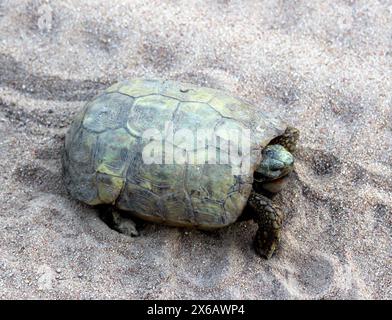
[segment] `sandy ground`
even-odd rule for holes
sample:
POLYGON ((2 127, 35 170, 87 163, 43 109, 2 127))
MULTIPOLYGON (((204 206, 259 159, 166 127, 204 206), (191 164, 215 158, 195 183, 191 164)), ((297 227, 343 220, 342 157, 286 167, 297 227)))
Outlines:
POLYGON ((130 1, 35 1, 1 0, 0 5, 0 225, 0 298, 39 298, 84 299, 110 298, 303 299, 392 299, 392 76, 392 1, 143 1, 130 1), (171 78, 228 90, 276 115, 280 115, 302 131, 296 167, 289 186, 276 200, 284 209, 286 217, 281 248, 273 259, 266 261, 258 258, 250 246, 257 226, 251 222, 242 222, 212 233, 192 231, 147 224, 141 229, 142 237, 129 238, 110 229, 99 219, 96 211, 69 198, 62 183, 60 157, 64 134, 74 115, 87 100, 115 81, 135 76, 171 78))

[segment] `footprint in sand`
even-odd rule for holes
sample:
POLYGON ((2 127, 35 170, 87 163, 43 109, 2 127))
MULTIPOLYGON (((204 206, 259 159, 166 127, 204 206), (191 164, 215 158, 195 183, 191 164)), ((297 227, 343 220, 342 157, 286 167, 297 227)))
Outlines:
POLYGON ((297 255, 290 268, 287 268, 284 283, 292 295, 302 298, 310 298, 321 297, 329 291, 334 280, 335 274, 333 262, 327 258, 319 255, 307 254, 309 255, 301 256, 297 255))

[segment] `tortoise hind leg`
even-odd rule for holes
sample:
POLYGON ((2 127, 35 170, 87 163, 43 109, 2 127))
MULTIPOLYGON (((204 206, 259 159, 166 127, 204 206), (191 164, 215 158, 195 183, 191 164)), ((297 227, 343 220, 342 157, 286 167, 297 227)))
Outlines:
POLYGON ((139 233, 136 227, 136 225, 134 221, 129 217, 123 217, 120 212, 113 210, 112 214, 113 218, 113 226, 115 230, 126 235, 133 237, 139 236, 139 233))
POLYGON ((249 206, 253 209, 253 220, 260 226, 255 236, 254 245, 255 251, 261 256, 270 259, 277 248, 280 240, 283 215, 279 207, 278 207, 272 203, 271 199, 252 191, 248 201, 249 206))
POLYGON ((270 145, 277 144, 281 145, 282 146, 287 150, 292 153, 295 152, 295 151, 297 147, 297 143, 299 139, 299 130, 293 127, 289 126, 288 126, 284 133, 280 136, 274 139, 270 142, 270 145))
POLYGON ((137 229, 134 221, 129 217, 125 217, 118 211, 110 207, 102 211, 100 217, 111 229, 115 230, 120 233, 133 237, 139 236, 139 233, 137 229))

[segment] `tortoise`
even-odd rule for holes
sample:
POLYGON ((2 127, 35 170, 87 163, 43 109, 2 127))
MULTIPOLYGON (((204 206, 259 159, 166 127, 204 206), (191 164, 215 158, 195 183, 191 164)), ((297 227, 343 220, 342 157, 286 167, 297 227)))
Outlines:
POLYGON ((270 258, 276 249, 280 239, 283 216, 279 207, 273 203, 273 196, 281 190, 287 182, 287 177, 294 167, 294 153, 299 136, 298 130, 273 117, 254 106, 223 91, 170 80, 133 79, 116 83, 87 103, 83 109, 75 118, 66 135, 62 161, 65 184, 70 196, 91 206, 104 205, 111 207, 111 224, 117 231, 136 236, 138 232, 132 218, 179 227, 191 227, 208 230, 225 227, 237 221, 252 219, 259 225, 254 241, 254 249, 261 257, 270 258), (235 150, 233 140, 241 130, 244 144, 235 150), (192 136, 203 130, 211 135, 192 136))

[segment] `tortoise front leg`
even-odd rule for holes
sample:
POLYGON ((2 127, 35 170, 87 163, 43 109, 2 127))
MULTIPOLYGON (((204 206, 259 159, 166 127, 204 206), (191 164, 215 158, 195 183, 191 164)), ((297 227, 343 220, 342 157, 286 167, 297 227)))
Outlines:
POLYGON ((297 143, 299 139, 299 130, 293 127, 289 126, 288 126, 284 133, 280 136, 274 139, 270 142, 270 145, 278 144, 282 146, 287 150, 292 153, 296 151, 297 145, 297 143))
POLYGON ((268 259, 273 255, 278 246, 280 239, 283 215, 279 207, 278 207, 268 198, 253 191, 252 192, 248 200, 248 204, 253 212, 253 220, 260 226, 255 236, 254 245, 255 250, 259 255, 268 259))

